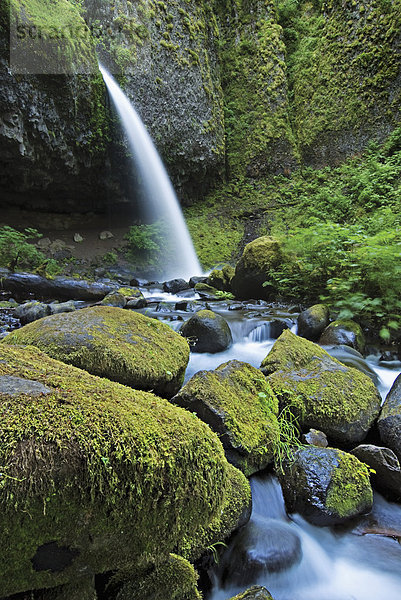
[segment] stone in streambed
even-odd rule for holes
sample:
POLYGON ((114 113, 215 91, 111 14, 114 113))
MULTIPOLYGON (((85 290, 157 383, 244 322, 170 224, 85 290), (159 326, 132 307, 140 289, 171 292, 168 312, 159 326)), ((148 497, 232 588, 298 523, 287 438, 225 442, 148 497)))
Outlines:
POLYGON ((290 406, 292 411, 299 417, 299 424, 303 429, 312 428, 321 430, 332 440, 338 443, 350 445, 362 441, 373 424, 380 411, 381 398, 371 379, 366 375, 355 369, 346 366, 333 358, 319 346, 286 330, 275 343, 271 351, 263 361, 261 366, 279 400, 280 406, 290 406))
POLYGON ((195 413, 219 435, 229 461, 248 476, 264 468, 272 461, 275 448, 280 436, 277 417, 278 409, 278 402, 269 385, 259 370, 246 363, 234 360, 223 364, 213 371, 201 371, 195 374, 187 384, 172 398, 172 402, 195 413))
POLYGON ((163 283, 163 291, 168 293, 175 294, 181 291, 183 291, 191 288, 188 282, 183 279, 172 279, 174 280, 170 280, 163 283))
POLYGON ((388 394, 382 407, 378 422, 378 426, 381 440, 383 444, 393 450, 400 462, 401 460, 401 373, 395 380, 388 394))
POLYGON ((0 443, 1 484, 0 489, 0 598, 26 591, 68 585, 73 587, 85 573, 102 573, 127 568, 147 570, 152 567, 151 561, 161 564, 167 560, 170 552, 177 547, 189 557, 205 551, 208 545, 228 536, 241 521, 250 501, 249 484, 244 476, 227 463, 219 438, 195 416, 150 393, 134 390, 54 360, 35 348, 23 348, 0 344, 0 377, 25 379, 25 387, 9 391, 5 387, 0 397, 2 432, 0 443), (45 386, 46 390, 39 391, 37 386, 45 386))
POLYGON ((189 348, 185 339, 163 323, 132 311, 104 306, 95 306, 70 313, 64 313, 47 317, 14 331, 7 336, 7 344, 35 345, 51 357, 76 366, 94 374, 128 385, 137 389, 151 390, 160 395, 169 397, 175 394, 182 384, 189 357, 189 348))
POLYGON ((365 339, 361 328, 359 324, 351 320, 337 320, 330 323, 323 332, 319 340, 319 345, 347 345, 362 353, 364 352, 365 344, 365 339))
POLYGON ((223 317, 210 310, 205 309, 197 312, 181 326, 180 333, 189 340, 190 346, 192 352, 203 352, 216 353, 226 350, 232 343, 232 336, 231 331, 227 322, 223 317))
POLYGON ((296 451, 292 460, 285 462, 279 476, 288 513, 298 512, 311 523, 322 526, 340 524, 353 517, 370 512, 373 501, 373 494, 369 479, 369 472, 367 466, 359 461, 356 457, 343 451, 331 448, 305 447, 296 451))
POLYGON ((23 325, 34 321, 42 318, 50 314, 50 308, 48 304, 43 303, 35 301, 31 301, 18 306, 15 310, 15 317, 17 317, 23 325))
POLYGON ((264 236, 256 239, 246 245, 242 255, 235 268, 235 274, 231 281, 231 286, 233 294, 238 298, 245 299, 269 299, 274 291, 271 285, 264 285, 269 279, 269 274, 272 268, 278 267, 282 261, 282 253, 279 241, 269 236, 264 236))
POLYGON ((270 593, 265 587, 261 586, 253 586, 241 593, 230 599, 231 600, 274 600, 270 593))
POLYGON ((289 524, 272 519, 260 517, 253 517, 251 521, 237 534, 229 550, 223 557, 221 566, 223 582, 229 580, 232 585, 247 585, 260 578, 263 574, 279 572, 289 568, 300 561, 302 556, 301 540, 298 535, 289 524))
POLYGON ((300 313, 297 320, 297 334, 300 336, 313 341, 317 341, 325 329, 329 324, 329 310, 327 306, 323 304, 318 304, 312 306, 300 313))
POLYGON ((375 471, 372 475, 373 486, 378 490, 385 494, 389 493, 397 498, 401 498, 401 469, 399 460, 393 451, 388 448, 375 446, 370 444, 365 444, 357 446, 351 453, 354 455, 362 462, 368 465, 375 471))

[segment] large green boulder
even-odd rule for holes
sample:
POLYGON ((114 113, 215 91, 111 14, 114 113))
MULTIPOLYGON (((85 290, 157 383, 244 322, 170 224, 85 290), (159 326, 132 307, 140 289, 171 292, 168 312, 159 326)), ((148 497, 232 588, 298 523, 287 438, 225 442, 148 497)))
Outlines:
POLYGON ((341 444, 350 445, 363 440, 379 413, 381 401, 380 396, 370 377, 355 369, 342 364, 317 345, 286 330, 275 343, 271 351, 262 362, 261 369, 267 375, 273 390, 279 398, 280 406, 290 406, 292 411, 298 416, 300 425, 304 429, 314 428, 322 431, 333 441, 341 444))
POLYGON ((229 461, 248 476, 264 468, 272 461, 275 448, 280 436, 277 417, 278 409, 278 402, 271 388, 259 370, 246 363, 233 360, 221 365, 213 371, 201 371, 195 374, 187 384, 172 398, 172 402, 195 413, 219 435, 229 461))
POLYGON ((287 509, 290 513, 295 512, 299 513, 312 523, 322 526, 340 524, 353 517, 371 512, 373 500, 373 492, 370 484, 368 467, 354 456, 338 449, 311 447, 299 448, 295 453, 293 459, 284 464, 284 468, 279 476, 287 509))
POLYGON ((169 397, 175 394, 182 384, 189 357, 189 348, 186 340, 167 325, 138 313, 113 307, 96 306, 69 313, 57 314, 41 319, 12 332, 7 338, 7 344, 34 345, 53 358, 71 364, 94 374, 128 385, 137 389, 150 390, 164 397, 169 397))
POLYGON ((282 260, 281 248, 278 240, 268 236, 258 238, 246 245, 242 255, 235 268, 235 274, 231 281, 231 287, 234 295, 239 298, 250 299, 248 298, 267 299, 271 297, 273 289, 270 285, 262 285, 269 280, 269 274, 271 269, 279 266, 282 260))
POLYGON ((0 344, 0 506, 0 597, 34 589, 50 588, 78 581, 82 575, 136 568, 145 571, 149 564, 161 564, 175 548, 189 557, 201 554, 211 544, 228 536, 249 515, 250 489, 245 476, 227 463, 222 446, 217 436, 193 414, 147 392, 134 390, 54 360, 33 347, 24 348, 0 344))

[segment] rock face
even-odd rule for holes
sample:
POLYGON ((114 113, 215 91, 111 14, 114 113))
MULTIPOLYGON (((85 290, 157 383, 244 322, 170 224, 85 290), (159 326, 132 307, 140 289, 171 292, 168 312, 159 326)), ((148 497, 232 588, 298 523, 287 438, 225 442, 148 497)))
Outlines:
POLYGON ((279 438, 279 428, 277 419, 278 405, 277 400, 259 370, 246 363, 230 361, 221 365, 213 371, 201 371, 195 374, 171 401, 195 413, 219 435, 229 461, 248 475, 264 468, 272 461, 275 446, 279 438))
POLYGON ((231 281, 232 290, 235 296, 239 298, 244 298, 267 299, 271 296, 272 290, 271 286, 263 286, 264 283, 268 281, 270 267, 277 267, 281 260, 281 249, 278 241, 271 237, 267 236, 263 236, 253 241, 246 245, 242 256, 238 262, 235 269, 235 274, 231 281))
POLYGON ((319 344, 324 345, 347 345, 362 353, 363 353, 365 346, 365 339, 361 327, 355 322, 351 320, 337 320, 329 324, 323 332, 319 340, 319 344))
POLYGON ((0 377, 26 379, 26 387, 11 394, 4 390, 1 395, 2 433, 0 444, 2 474, 0 528, 1 553, 0 568, 0 596, 4 597, 28 590, 50 588, 78 581, 83 573, 97 574, 130 566, 145 570, 151 566, 149 556, 158 564, 164 563, 172 549, 183 546, 188 556, 230 533, 230 527, 239 523, 250 499, 249 484, 241 473, 228 464, 217 436, 195 416, 149 393, 134 390, 98 377, 52 359, 35 348, 19 348, 0 344, 0 377), (31 381, 36 383, 30 395, 29 386, 31 381), (42 394, 37 385, 46 387, 42 394))
POLYGON ((299 337, 286 330, 276 342, 268 356, 264 359, 261 366, 278 398, 281 406, 289 406, 299 417, 302 429, 313 428, 321 430, 332 440, 342 444, 350 445, 363 440, 379 413, 381 401, 379 394, 372 381, 368 376, 353 368, 347 367, 331 357, 324 350, 314 343, 299 337))
POLYGON ((232 336, 231 331, 227 322, 223 317, 209 310, 200 310, 181 326, 180 333, 189 340, 191 351, 196 352, 203 352, 216 353, 226 350, 232 343, 232 336))
POLYGON ((83 369, 91 373, 128 385, 137 389, 151 390, 163 396, 169 397, 175 394, 182 384, 186 367, 189 359, 189 348, 186 340, 173 331, 170 327, 156 320, 124 309, 101 306, 96 306, 69 313, 64 313, 47 317, 12 332, 7 338, 7 344, 27 344, 36 346, 52 357, 83 369))
POLYGON ((373 495, 369 480, 369 473, 367 467, 353 456, 337 449, 327 448, 308 447, 299 449, 295 452, 294 460, 284 466, 284 470, 279 476, 288 512, 298 512, 312 523, 319 525, 332 525, 341 523, 353 517, 370 512, 373 501, 373 495))
POLYGON ((299 314, 297 321, 297 334, 300 336, 313 341, 317 341, 324 330, 329 324, 329 310, 327 306, 322 304, 318 304, 312 306, 299 314))
POLYGON ((381 439, 384 445, 394 451, 399 461, 401 461, 401 375, 399 375, 394 382, 384 402, 378 421, 378 425, 381 439))
POLYGON ((253 586, 244 592, 237 595, 229 600, 273 600, 273 598, 266 588, 261 586, 253 586))

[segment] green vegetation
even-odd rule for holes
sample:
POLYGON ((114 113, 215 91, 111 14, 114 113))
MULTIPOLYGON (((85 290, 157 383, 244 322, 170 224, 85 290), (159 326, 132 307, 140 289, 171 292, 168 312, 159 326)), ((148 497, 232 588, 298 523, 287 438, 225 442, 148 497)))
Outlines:
POLYGON ((49 259, 28 240, 37 239, 41 237, 37 230, 32 228, 26 228, 23 232, 15 230, 14 228, 5 225, 0 227, 0 267, 4 267, 13 271, 16 269, 26 268, 50 277, 60 272, 61 266, 53 259, 49 259))
POLYGON ((168 261, 168 257, 172 250, 172 244, 169 239, 167 225, 161 220, 151 223, 131 226, 129 231, 125 237, 127 244, 125 250, 126 258, 139 267, 155 267, 161 262, 165 265, 168 261))
POLYGON ((370 484, 369 469, 367 465, 361 462, 353 455, 337 450, 339 462, 332 475, 326 498, 326 508, 343 518, 347 518, 354 515, 359 511, 359 507, 371 506, 373 501, 373 494, 370 484))

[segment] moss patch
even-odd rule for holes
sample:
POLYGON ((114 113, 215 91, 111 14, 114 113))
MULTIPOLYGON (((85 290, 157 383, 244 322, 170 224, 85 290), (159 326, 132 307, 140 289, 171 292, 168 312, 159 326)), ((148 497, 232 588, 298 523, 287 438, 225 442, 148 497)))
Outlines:
POLYGON ((69 581, 84 569, 97 573, 130 565, 144 565, 166 555, 184 539, 189 539, 202 527, 206 529, 221 512, 230 485, 227 464, 220 442, 209 428, 192 415, 151 394, 130 389, 51 359, 36 348, 22 348, 0 344, 0 375, 22 377, 44 384, 52 392, 33 396, 23 393, 13 396, 1 394, 0 464, 1 468, 0 493, 1 512, 0 595, 5 596, 28 589, 56 586, 69 581), (33 571, 31 560, 39 547, 50 542, 74 550, 74 561, 61 572, 33 571))
POLYGON ((339 463, 332 475, 326 498, 326 508, 343 518, 347 518, 355 515, 355 512, 359 512, 358 507, 362 507, 371 506, 373 502, 373 494, 370 482, 368 467, 353 456, 347 453, 339 451, 339 463))
POLYGON ((249 365, 238 361, 232 361, 220 365, 215 371, 202 371, 194 375, 173 400, 177 404, 194 411, 220 435, 229 461, 239 468, 247 475, 263 468, 272 460, 275 446, 279 439, 279 427, 277 419, 278 407, 277 399, 260 371, 249 365))
POLYGON ((189 357, 189 349, 187 341, 165 324, 140 314, 118 308, 97 306, 73 312, 55 315, 39 320, 11 333, 7 338, 7 344, 22 344, 35 345, 52 357, 98 375, 141 389, 153 390, 164 396, 171 396, 181 387, 189 357))

